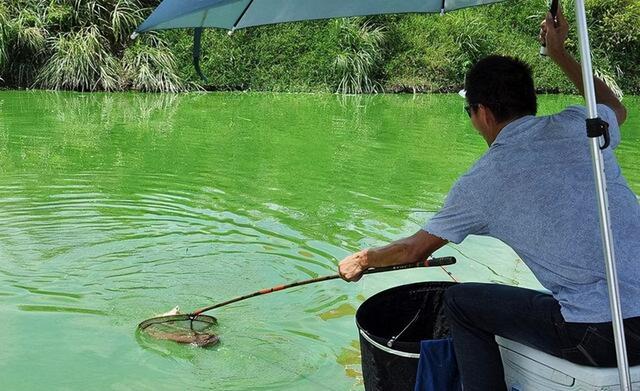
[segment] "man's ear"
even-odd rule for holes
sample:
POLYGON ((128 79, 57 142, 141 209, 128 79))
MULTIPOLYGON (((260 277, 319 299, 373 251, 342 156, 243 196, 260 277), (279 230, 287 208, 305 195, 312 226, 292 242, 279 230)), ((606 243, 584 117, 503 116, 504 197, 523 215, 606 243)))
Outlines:
POLYGON ((497 122, 493 113, 487 106, 480 104, 479 103, 478 109, 478 113, 483 123, 489 127, 493 127, 497 122))

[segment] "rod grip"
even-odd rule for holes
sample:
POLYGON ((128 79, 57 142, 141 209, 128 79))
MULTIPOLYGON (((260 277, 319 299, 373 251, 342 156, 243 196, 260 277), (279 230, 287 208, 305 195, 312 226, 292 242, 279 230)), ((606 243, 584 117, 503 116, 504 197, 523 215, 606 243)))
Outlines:
POLYGON ((419 267, 433 267, 451 265, 456 263, 456 258, 451 256, 443 257, 427 259, 423 261, 416 262, 405 264, 373 268, 366 270, 363 274, 379 273, 382 272, 393 271, 419 267))
POLYGON ((445 266, 455 264, 457 261, 455 257, 451 256, 447 257, 434 258, 426 261, 425 262, 429 263, 425 266, 445 266))

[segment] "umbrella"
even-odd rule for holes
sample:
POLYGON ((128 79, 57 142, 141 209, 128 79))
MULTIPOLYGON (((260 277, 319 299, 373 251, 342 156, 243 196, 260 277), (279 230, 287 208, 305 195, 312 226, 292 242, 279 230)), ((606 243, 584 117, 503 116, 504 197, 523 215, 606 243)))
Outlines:
POLYGON ((181 28, 194 28, 193 62, 196 72, 205 83, 206 78, 201 71, 199 64, 202 28, 219 28, 229 30, 230 34, 237 29, 281 23, 342 17, 406 13, 431 13, 448 11, 483 4, 498 2, 504 0, 404 0, 400 1, 378 0, 295 0, 192 0, 188 1, 176 0, 164 0, 130 37, 135 39, 139 33, 154 30, 181 28))
POLYGON ((382 14, 443 12, 472 6, 497 2, 503 0, 404 0, 400 1, 380 0, 252 0, 164 0, 154 11, 136 30, 136 33, 161 29, 212 27, 233 30, 256 26, 296 21, 382 14))
MULTIPOLYGON (((143 32, 154 30, 178 28, 194 28, 194 64, 200 75, 197 59, 199 54, 200 38, 203 28, 210 27, 226 29, 232 32, 237 29, 270 24, 341 17, 404 13, 443 13, 447 11, 497 2, 502 0, 282 0, 164 0, 144 22, 133 33, 132 38, 143 32)), ((590 150, 592 159, 600 220, 600 225, 617 357, 621 389, 631 391, 631 384, 625 342, 615 262, 615 258, 609 212, 604 165, 600 142, 603 135, 605 140, 603 148, 608 144, 608 135, 605 124, 598 116, 584 0, 576 0, 575 4, 584 88, 588 117, 586 122, 587 134, 590 139, 590 150)))

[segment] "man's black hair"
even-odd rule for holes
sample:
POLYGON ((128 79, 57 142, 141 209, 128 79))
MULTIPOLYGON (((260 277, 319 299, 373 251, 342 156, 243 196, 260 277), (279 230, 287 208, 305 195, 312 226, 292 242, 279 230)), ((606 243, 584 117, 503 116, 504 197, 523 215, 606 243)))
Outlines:
POLYGON ((471 105, 481 104, 489 108, 499 122, 509 120, 526 115, 535 115, 537 111, 537 101, 530 67, 518 59, 511 57, 493 55, 482 59, 473 66, 466 75, 465 84, 467 102, 471 105))

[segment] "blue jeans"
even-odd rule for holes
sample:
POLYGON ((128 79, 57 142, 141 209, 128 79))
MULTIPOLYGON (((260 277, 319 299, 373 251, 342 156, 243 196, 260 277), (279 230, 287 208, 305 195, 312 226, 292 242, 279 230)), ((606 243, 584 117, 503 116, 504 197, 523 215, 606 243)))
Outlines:
MULTIPOLYGON (((612 367, 617 366, 611 322, 605 323, 566 323, 561 315, 559 303, 550 295, 532 290, 496 284, 465 283, 449 287, 445 294, 445 312, 451 328, 455 351, 463 385, 465 391, 507 390, 498 346, 494 339, 496 335, 524 344, 544 352, 582 365, 612 367)), ((640 317, 625 319, 625 334, 630 365, 640 365, 640 317)))

